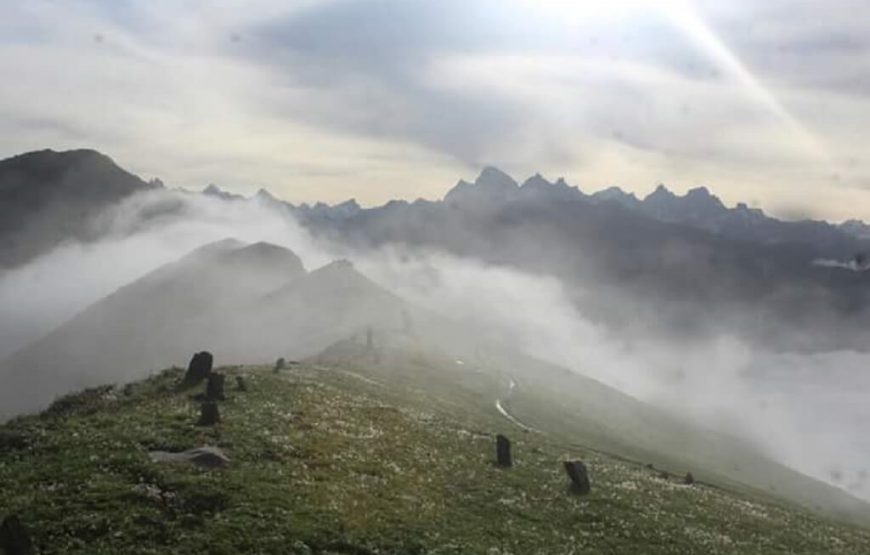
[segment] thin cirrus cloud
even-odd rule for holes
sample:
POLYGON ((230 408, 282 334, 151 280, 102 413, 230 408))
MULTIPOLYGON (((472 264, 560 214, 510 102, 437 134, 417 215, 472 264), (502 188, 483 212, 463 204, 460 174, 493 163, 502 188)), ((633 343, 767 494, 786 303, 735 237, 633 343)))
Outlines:
POLYGON ((810 211, 828 217, 870 216, 866 198, 870 174, 859 140, 869 122, 867 41, 859 23, 870 9, 855 0, 830 5, 807 0, 766 2, 698 0, 680 12, 678 2, 633 2, 638 8, 612 15, 600 10, 581 10, 582 2, 369 0, 312 0, 290 4, 268 0, 223 3, 126 0, 16 3, 0 26, 0 71, 17 77, 0 91, 0 150, 4 155, 39 147, 93 146, 104 150, 132 169, 186 187, 200 187, 211 181, 246 194, 264 185, 291 201, 339 200, 353 196, 368 204, 395 198, 437 197, 455 180, 493 163, 522 177, 536 171, 565 176, 590 190, 616 183, 643 194, 661 180, 678 190, 706 183, 728 201, 756 201, 770 209, 810 211))

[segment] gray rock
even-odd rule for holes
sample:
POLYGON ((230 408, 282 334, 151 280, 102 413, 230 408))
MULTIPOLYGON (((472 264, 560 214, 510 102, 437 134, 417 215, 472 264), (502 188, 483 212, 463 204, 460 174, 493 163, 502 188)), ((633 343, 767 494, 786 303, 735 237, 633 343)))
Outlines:
POLYGON ((211 373, 208 377, 206 392, 206 401, 221 401, 225 400, 224 388, 225 382, 225 375, 218 373, 211 373))
POLYGON ((579 495, 587 495, 591 490, 591 485, 589 480, 587 466, 581 461, 564 461, 564 467, 571 481, 569 488, 572 493, 579 495))
POLYGON ((18 517, 14 515, 10 515, 3 519, 2 524, 0 524, 0 550, 7 555, 29 555, 34 552, 31 538, 27 531, 21 523, 18 517))
POLYGON ((496 439, 497 455, 497 465, 501 467, 512 467, 511 444, 510 440, 505 436, 501 434, 498 434, 496 439))
POLYGON ((212 354, 206 351, 202 351, 197 353, 192 357, 183 381, 184 385, 195 385, 208 378, 211 372, 213 363, 213 358, 212 354))
POLYGON ((153 462, 160 462, 177 463, 175 462, 190 463, 199 466, 210 468, 221 468, 227 466, 231 461, 220 448, 208 446, 205 446, 175 453, 164 451, 152 451, 148 453, 153 462))
POLYGON ((219 423, 221 419, 217 403, 213 401, 207 401, 202 403, 201 408, 201 414, 197 425, 202 426, 211 426, 219 423))

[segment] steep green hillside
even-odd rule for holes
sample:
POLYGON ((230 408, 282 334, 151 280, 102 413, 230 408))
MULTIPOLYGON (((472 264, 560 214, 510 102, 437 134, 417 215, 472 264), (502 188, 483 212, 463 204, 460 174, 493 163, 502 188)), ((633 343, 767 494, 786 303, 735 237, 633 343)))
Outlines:
POLYGON ((363 348, 343 346, 341 355, 359 350, 358 364, 343 363, 335 353, 276 372, 264 367, 228 367, 228 399, 220 404, 223 422, 215 427, 197 427, 198 403, 189 398, 197 391, 176 391, 181 370, 169 370, 140 383, 118 388, 106 388, 65 398, 39 416, 19 418, 0 428, 0 515, 18 514, 42 553, 321 553, 326 554, 417 553, 547 554, 556 553, 865 553, 870 551, 870 531, 825 519, 777 501, 700 484, 686 487, 678 477, 664 477, 656 470, 591 451, 548 434, 523 431, 496 410, 486 390, 497 384, 489 374, 468 371, 461 388, 435 378, 426 384, 414 374, 434 361, 421 355, 400 375, 363 348), (225 469, 206 469, 183 463, 154 463, 149 450, 180 450, 204 445, 220 446, 232 460, 225 469), (570 495, 561 462, 568 457, 586 460, 594 488, 586 498, 570 495), (494 434, 507 433, 514 443, 515 468, 504 470, 494 466, 494 434), (245 376, 248 391, 234 391, 235 375, 245 376))

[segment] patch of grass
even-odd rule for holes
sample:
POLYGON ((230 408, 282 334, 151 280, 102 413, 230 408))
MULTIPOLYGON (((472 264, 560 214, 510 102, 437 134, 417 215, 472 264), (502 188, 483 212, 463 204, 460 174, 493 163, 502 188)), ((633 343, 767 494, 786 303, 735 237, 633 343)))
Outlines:
POLYGON ((493 376, 467 374, 462 388, 449 385, 452 378, 418 378, 428 370, 409 361, 398 373, 383 366, 362 367, 340 364, 301 364, 276 374, 270 366, 221 369, 230 376, 245 375, 248 392, 228 391, 228 399, 220 404, 223 423, 211 428, 195 426, 199 405, 174 387, 182 374, 175 369, 132 385, 65 401, 63 410, 17 419, 0 428, 0 514, 18 514, 31 531, 41 553, 308 553, 361 555, 380 554, 741 553, 870 553, 870 531, 830 521, 781 503, 701 485, 687 486, 659 477, 656 471, 575 446, 562 435, 524 433, 499 416, 485 392, 500 385, 493 376), (207 470, 184 464, 156 464, 148 458, 149 449, 180 450, 204 445, 221 446, 232 461, 226 470, 207 470), (585 497, 570 496, 561 462, 566 458, 584 459, 590 470, 593 492, 585 497), (495 433, 505 433, 512 439, 516 465, 509 471, 495 467, 495 433))

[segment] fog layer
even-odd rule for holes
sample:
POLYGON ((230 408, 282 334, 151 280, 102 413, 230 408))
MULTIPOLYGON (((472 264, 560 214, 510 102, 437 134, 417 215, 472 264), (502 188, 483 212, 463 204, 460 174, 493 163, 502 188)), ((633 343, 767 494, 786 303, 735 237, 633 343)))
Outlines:
MULTIPOLYGON (((83 309, 126 284, 204 244, 230 237, 247 242, 263 241, 287 247, 297 254, 309 271, 338 258, 351 258, 363 274, 411 303, 470 326, 484 339, 506 341, 531 355, 569 368, 695 422, 746 437, 776 460, 870 500, 864 462, 870 457, 870 446, 861 427, 870 417, 870 410, 863 401, 870 392, 870 380, 865 371, 868 355, 847 351, 818 354, 785 354, 752 347, 734 338, 725 327, 711 339, 673 340, 637 332, 617 332, 578 310, 572 300, 578 293, 551 277, 534 275, 436 251, 389 246, 371 250, 356 250, 312 238, 283 207, 261 198, 250 201, 227 201, 175 191, 152 191, 134 196, 107 213, 97 223, 106 238, 91 244, 68 243, 27 265, 0 275, 0 357, 5 357, 39 339, 83 309)), ((109 372, 100 381, 113 382, 147 374, 152 368, 133 369, 133 375, 109 372)), ((13 391, 19 386, 9 375, 2 377, 4 390, 13 391)), ((52 360, 45 363, 64 371, 63 360, 52 360)), ((627 296, 620 302, 629 304, 635 301, 627 296)), ((253 338, 263 330, 250 329, 253 338)))

